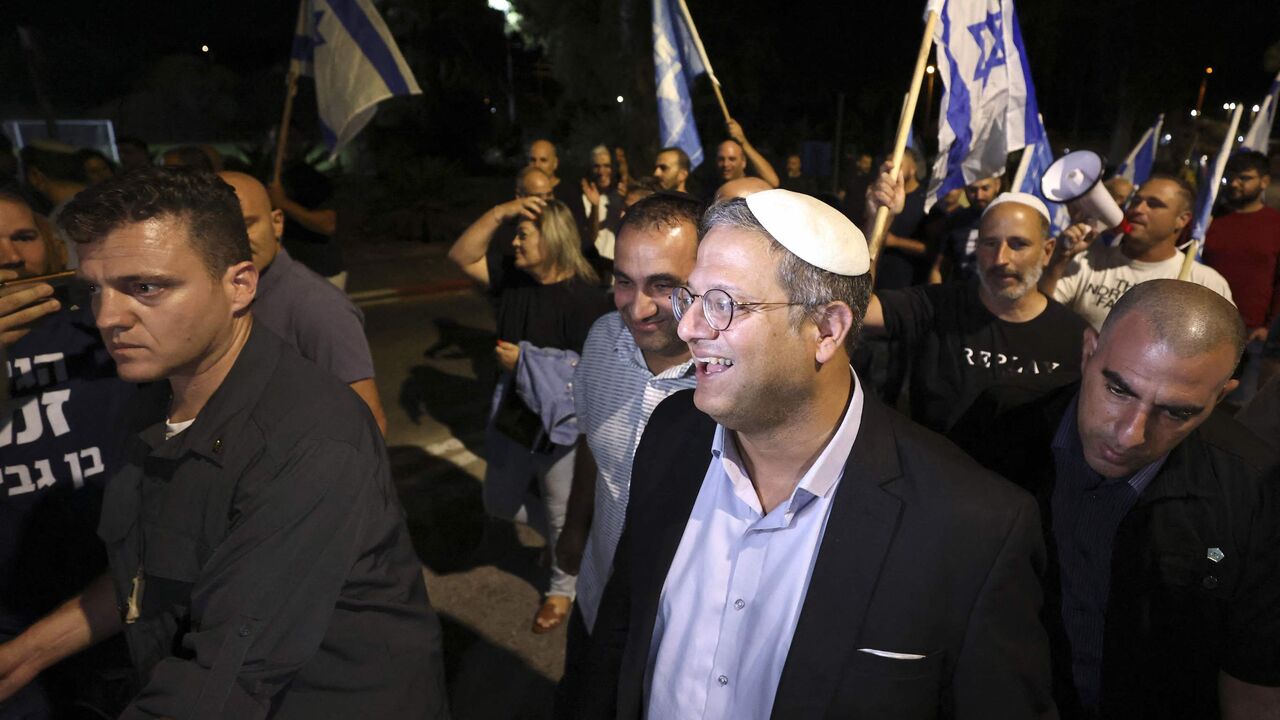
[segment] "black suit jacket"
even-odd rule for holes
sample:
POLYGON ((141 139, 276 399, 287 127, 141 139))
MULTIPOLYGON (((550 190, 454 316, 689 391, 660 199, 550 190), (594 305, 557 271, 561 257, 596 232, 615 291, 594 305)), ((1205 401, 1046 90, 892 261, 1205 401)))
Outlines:
MULTIPOLYGON (((1037 508, 1031 496, 982 469, 948 443, 867 397, 859 431, 838 489, 771 711, 774 718, 1053 718, 1047 638, 1037 619, 1041 604, 1040 578, 1045 560, 1037 508), (862 647, 927 656, 920 660, 894 660, 859 651, 862 647)), ((653 413, 635 455, 627 521, 592 637, 591 662, 578 707, 580 717, 641 718, 645 692, 643 684, 662 588, 710 460, 714 422, 694 408, 690 390, 670 396, 653 413)))

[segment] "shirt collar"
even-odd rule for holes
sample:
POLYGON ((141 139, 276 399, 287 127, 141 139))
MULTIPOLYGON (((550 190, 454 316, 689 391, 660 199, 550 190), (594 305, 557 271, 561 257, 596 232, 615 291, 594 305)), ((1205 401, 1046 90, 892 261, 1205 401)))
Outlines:
POLYGON ((621 361, 630 364, 643 371, 652 379, 675 379, 692 374, 694 368, 692 357, 684 363, 668 368, 655 376, 649 369, 642 351, 636 343, 633 336, 620 315, 616 310, 619 331, 615 338, 614 349, 621 361))
MULTIPOLYGON (((852 381, 852 396, 835 432, 811 467, 799 481, 787 504, 794 507, 799 497, 811 498, 828 496, 842 477, 844 469, 858 434, 863 413, 864 395, 857 375, 850 366, 852 381)), ((721 463, 738 497, 752 507, 759 508, 759 501, 741 460, 735 437, 723 426, 718 423, 713 438, 712 449, 713 459, 721 463)))
POLYGON ((189 428, 153 449, 152 456, 177 460, 189 452, 199 455, 220 465, 222 457, 229 451, 227 444, 232 441, 233 425, 243 423, 242 411, 257 400, 264 393, 281 351, 282 341, 263 326, 255 322, 246 341, 230 371, 197 416, 195 421, 189 428))

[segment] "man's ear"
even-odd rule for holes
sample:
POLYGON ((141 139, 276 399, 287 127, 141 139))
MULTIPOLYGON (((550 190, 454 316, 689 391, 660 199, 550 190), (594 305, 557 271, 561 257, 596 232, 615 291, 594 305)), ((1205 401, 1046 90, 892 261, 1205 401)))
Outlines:
POLYGON ((1044 241, 1043 255, 1041 265, 1042 268, 1047 267, 1052 260, 1057 244, 1057 238, 1050 236, 1044 241))
POLYGON ((838 357, 845 346, 846 337, 855 329, 854 314, 850 306, 843 302, 836 301, 826 305, 816 323, 818 345, 815 354, 815 360, 818 365, 822 365, 838 357))
POLYGON ((285 217, 283 211, 279 209, 273 209, 270 215, 273 234, 278 242, 283 236, 285 217))
POLYGON ((1222 388, 1215 402, 1215 405, 1219 403, 1239 386, 1240 382, 1238 379, 1232 378, 1222 388))
POLYGON ((248 310, 256 294, 259 277, 258 271, 251 261, 245 261, 231 266, 225 271, 223 284, 228 293, 233 312, 238 315, 248 310))
POLYGON ((1086 365, 1093 355, 1097 352, 1100 336, 1098 332, 1090 326, 1083 331, 1081 367, 1082 374, 1084 373, 1086 365))

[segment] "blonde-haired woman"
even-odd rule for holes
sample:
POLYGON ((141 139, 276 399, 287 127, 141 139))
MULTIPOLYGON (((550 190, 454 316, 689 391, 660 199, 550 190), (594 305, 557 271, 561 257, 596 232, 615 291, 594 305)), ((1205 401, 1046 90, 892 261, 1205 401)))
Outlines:
MULTIPOLYGON (((502 372, 494 395, 486 438, 487 467, 483 490, 486 509, 491 515, 526 523, 544 535, 552 551, 563 526, 572 480, 577 431, 571 387, 572 372, 593 322, 611 309, 597 276, 581 252, 581 239, 571 212, 562 202, 536 197, 521 197, 493 208, 468 228, 450 250, 449 257, 469 276, 488 287, 498 297, 496 357, 502 372), (490 251, 491 241, 505 223, 516 225, 511 255, 490 251), (540 498, 531 493, 536 481, 540 498)), ((576 578, 557 566, 554 552, 549 552, 551 571, 548 593, 533 622, 534 633, 548 632, 565 621, 572 605, 576 578)))

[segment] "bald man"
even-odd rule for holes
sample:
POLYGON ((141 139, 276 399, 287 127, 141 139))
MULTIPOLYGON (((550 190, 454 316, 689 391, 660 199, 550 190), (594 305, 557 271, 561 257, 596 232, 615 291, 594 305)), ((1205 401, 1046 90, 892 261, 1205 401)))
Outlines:
POLYGON ((753 176, 746 176, 724 182, 714 193, 713 204, 736 198, 744 198, 752 194, 773 189, 768 183, 761 179, 753 176))
POLYGON ((1099 331, 1086 330, 1080 382, 1039 403, 1006 413, 990 434, 977 459, 1038 495, 1050 554, 1045 617, 1054 647, 1057 700, 1063 718, 1275 718, 1280 705, 1280 457, 1216 405, 1237 385, 1231 376, 1245 344, 1245 328, 1234 306, 1214 291, 1189 282, 1160 279, 1139 284, 1119 298, 1099 331))
MULTIPOLYGON (((885 336, 900 342, 894 348, 912 359, 909 393, 913 420, 940 433, 949 433, 979 396, 1026 398, 1036 397, 1079 380, 1077 366, 1086 322, 1039 291, 1036 285, 1053 252, 1055 240, 1049 236, 1050 214, 1039 198, 1021 193, 1006 193, 990 203, 978 223, 977 278, 894 290, 877 290, 871 300, 863 327, 869 336, 885 336)), ((887 186, 887 165, 874 188, 881 190, 887 186)), ((981 416, 966 420, 970 425, 986 421, 981 416)))
POLYGON ((716 167, 721 182, 725 183, 746 177, 748 164, 771 189, 780 187, 780 179, 773 167, 765 158, 747 139, 740 125, 736 120, 730 119, 727 125, 729 138, 722 142, 717 148, 716 167))
POLYGON ((293 259, 281 245, 284 223, 284 212, 272 207, 266 188, 255 178, 239 172, 221 172, 218 176, 234 189, 239 200, 249 237, 253 262, 260 274, 257 293, 252 306, 253 316, 291 345, 303 356, 349 385, 366 404, 384 435, 387 429, 387 421, 375 382, 373 361, 363 327, 363 314, 341 290, 293 259))

